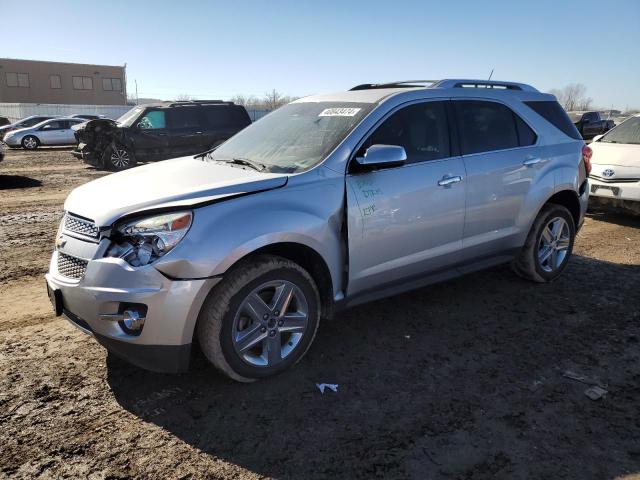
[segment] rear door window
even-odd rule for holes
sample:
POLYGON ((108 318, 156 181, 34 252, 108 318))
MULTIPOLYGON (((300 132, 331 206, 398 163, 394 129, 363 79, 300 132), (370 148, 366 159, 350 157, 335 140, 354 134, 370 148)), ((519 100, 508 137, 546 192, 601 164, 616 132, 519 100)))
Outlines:
POLYGON ((207 106, 203 107, 204 115, 210 129, 218 129, 241 128, 249 124, 250 122, 246 114, 236 106, 230 105, 219 105, 215 106, 207 106))
POLYGON ((542 117, 571 138, 578 140, 583 139, 567 114, 557 101, 529 101, 524 103, 542 117))
POLYGON ((196 129, 200 128, 201 124, 198 107, 178 107, 180 108, 175 108, 169 111, 170 125, 171 129, 196 129))
POLYGON ((374 144, 395 145, 404 147, 407 157, 407 163, 413 163, 450 157, 450 144, 448 124, 445 102, 435 101, 410 105, 397 111, 384 121, 366 141, 359 154, 363 154, 366 149, 374 144))
POLYGON ((461 146, 463 155, 515 148, 520 144, 513 112, 509 108, 502 104, 494 102, 475 100, 454 101, 459 130, 461 146))

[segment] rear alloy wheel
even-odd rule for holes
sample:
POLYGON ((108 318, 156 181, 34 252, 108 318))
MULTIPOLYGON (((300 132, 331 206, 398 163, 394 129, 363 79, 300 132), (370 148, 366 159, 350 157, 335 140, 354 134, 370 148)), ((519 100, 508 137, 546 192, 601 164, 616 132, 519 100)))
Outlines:
POLYGON ((132 152, 131 152, 126 147, 118 146, 115 148, 112 147, 106 150, 103 158, 103 162, 106 168, 113 171, 121 171, 132 167, 136 165, 136 160, 132 152))
POLYGON ((529 280, 542 283, 551 281, 557 278, 565 268, 572 253, 575 236, 575 223, 573 217, 567 208, 561 205, 553 204, 547 204, 543 208, 534 222, 525 244, 519 255, 512 264, 514 271, 520 276, 529 280))
POLYGON ((277 256, 264 255, 250 259, 232 270, 214 289, 205 303, 199 317, 197 333, 202 351, 215 367, 234 380, 246 382, 278 374, 293 365, 304 356, 315 336, 318 327, 320 314, 320 301, 318 291, 312 278, 303 268, 291 261, 277 256))
POLYGON ((560 268, 564 263, 571 242, 569 224, 561 217, 555 217, 550 220, 542 231, 538 246, 538 262, 541 269, 548 273, 552 273, 560 268))
POLYGON ((37 137, 30 135, 23 137, 21 144, 24 149, 33 150, 37 149, 39 145, 39 141, 37 137))

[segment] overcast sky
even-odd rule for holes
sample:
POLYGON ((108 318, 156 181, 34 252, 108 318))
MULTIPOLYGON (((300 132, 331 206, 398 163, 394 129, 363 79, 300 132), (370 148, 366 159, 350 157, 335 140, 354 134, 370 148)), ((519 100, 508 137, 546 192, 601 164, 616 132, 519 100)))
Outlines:
POLYGON ((640 108, 640 0, 503 2, 491 1, 392 1, 260 1, 196 2, 186 1, 110 2, 0 0, 2 17, 0 57, 105 64, 127 64, 129 94, 134 94, 137 79, 139 96, 172 99, 182 93, 201 98, 228 98, 236 94, 262 95, 273 87, 285 94, 299 96, 323 91, 342 90, 360 83, 403 79, 484 78, 495 68, 494 79, 519 81, 531 84, 544 91, 577 82, 586 84, 588 94, 599 107, 640 108))

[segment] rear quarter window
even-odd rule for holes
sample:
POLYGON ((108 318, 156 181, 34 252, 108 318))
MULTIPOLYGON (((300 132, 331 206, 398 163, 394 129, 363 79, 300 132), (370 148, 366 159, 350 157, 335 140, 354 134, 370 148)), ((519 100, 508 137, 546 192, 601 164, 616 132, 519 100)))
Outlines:
POLYGON ((577 140, 583 139, 567 114, 557 101, 529 101, 524 103, 530 108, 568 136, 577 140))
POLYGON ((516 124, 520 146, 529 146, 535 144, 537 140, 537 135, 518 115, 514 113, 514 117, 516 124))
POLYGON ((247 113, 243 108, 233 105, 219 105, 217 106, 212 106, 204 107, 204 115, 210 129, 217 129, 242 128, 251 123, 247 113))

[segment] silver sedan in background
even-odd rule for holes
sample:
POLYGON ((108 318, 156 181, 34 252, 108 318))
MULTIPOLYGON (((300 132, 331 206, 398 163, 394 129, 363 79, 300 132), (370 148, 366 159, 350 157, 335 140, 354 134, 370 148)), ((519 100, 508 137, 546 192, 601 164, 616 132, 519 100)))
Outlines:
POLYGON ((5 135, 4 142, 11 147, 21 147, 25 149, 34 150, 41 146, 55 146, 74 145, 76 141, 72 126, 85 122, 86 120, 79 118, 65 118, 64 117, 46 120, 31 127, 15 130, 5 135))

